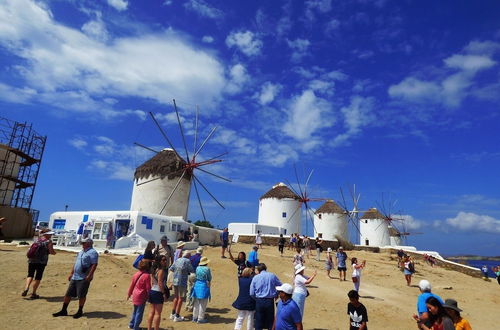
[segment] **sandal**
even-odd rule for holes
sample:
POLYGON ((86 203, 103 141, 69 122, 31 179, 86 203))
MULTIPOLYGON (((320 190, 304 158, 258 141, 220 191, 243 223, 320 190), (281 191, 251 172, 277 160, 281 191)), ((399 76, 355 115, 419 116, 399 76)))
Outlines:
POLYGON ((27 296, 28 290, 30 289, 26 289, 22 291, 22 296, 24 296, 22 297, 27 296))

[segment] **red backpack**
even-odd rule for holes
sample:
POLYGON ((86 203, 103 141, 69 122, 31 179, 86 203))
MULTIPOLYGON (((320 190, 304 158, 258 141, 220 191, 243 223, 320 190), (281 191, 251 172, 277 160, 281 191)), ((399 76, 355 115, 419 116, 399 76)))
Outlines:
POLYGON ((34 259, 38 257, 41 249, 41 245, 39 241, 37 240, 36 242, 32 243, 32 244, 27 252, 27 257, 30 259, 34 259))

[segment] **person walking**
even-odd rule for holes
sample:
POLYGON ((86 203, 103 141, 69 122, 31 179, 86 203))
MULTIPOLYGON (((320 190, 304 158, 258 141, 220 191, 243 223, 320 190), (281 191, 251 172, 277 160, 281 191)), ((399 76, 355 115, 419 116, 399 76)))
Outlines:
POLYGON ((429 312, 429 316, 428 325, 415 315, 413 316, 417 323, 417 328, 423 330, 456 330, 452 320, 448 315, 441 302, 437 298, 430 296, 426 301, 426 305, 429 312))
POLYGON ((228 227, 224 228, 222 233, 220 234, 221 246, 221 258, 226 258, 225 254, 227 247, 228 249, 229 242, 229 238, 228 227))
POLYGON ((248 267, 249 268, 254 267, 246 260, 246 256, 245 252, 240 252, 238 253, 238 257, 236 260, 233 256, 230 249, 228 249, 229 254, 230 258, 237 266, 238 267, 237 270, 238 277, 240 277, 241 276, 244 269, 248 267))
POLYGON ((159 330, 159 325, 161 320, 161 316, 167 288, 165 286, 165 282, 167 274, 166 263, 167 265, 167 257, 159 255, 156 259, 153 265, 151 277, 151 287, 148 300, 151 305, 147 323, 148 323, 148 330, 152 329, 153 325, 155 330, 159 330))
POLYGON ((193 305, 194 301, 191 294, 196 279, 196 275, 195 273, 198 266, 202 257, 203 249, 202 247, 198 247, 195 253, 189 258, 192 266, 193 266, 194 273, 189 274, 188 279, 187 292, 186 305, 185 310, 188 311, 193 311, 193 305))
POLYGON ((33 283, 33 289, 30 299, 38 299, 39 295, 37 294, 37 290, 39 286, 43 276, 44 271, 49 259, 49 255, 55 255, 56 253, 53 248, 53 244, 51 238, 54 232, 49 229, 42 229, 40 237, 34 244, 37 244, 38 247, 34 256, 28 259, 28 274, 26 280, 25 287, 21 294, 24 298, 28 294, 31 283, 33 283))
POLYGON ((456 300, 452 299, 446 299, 444 304, 443 305, 447 313, 453 322, 455 329, 456 330, 472 330, 472 328, 469 322, 460 315, 462 311, 459 307, 458 309, 458 304, 456 300))
POLYGON ((443 300, 437 295, 431 292, 431 283, 427 280, 424 279, 419 282, 419 288, 421 293, 418 297, 417 302, 417 309, 418 317, 424 324, 429 325, 428 320, 429 322, 429 312, 427 307, 426 302, 429 297, 433 297, 439 300, 441 304, 444 304, 443 300))
POLYGON ((259 263, 258 252, 258 248, 257 246, 253 246, 252 250, 249 254, 248 261, 250 265, 250 266, 255 268, 259 263))
POLYGON ((250 330, 254 328, 254 321, 256 304, 254 299, 250 295, 250 286, 253 278, 252 274, 253 272, 251 268, 248 267, 243 270, 241 275, 238 280, 239 288, 239 293, 237 299, 233 302, 232 306, 238 310, 238 314, 236 320, 234 329, 238 330, 242 329, 243 324, 246 318, 247 322, 247 329, 250 330))
POLYGON ((346 268, 347 255, 344 251, 343 247, 341 246, 340 246, 337 253, 336 254, 336 260, 337 268, 339 272, 339 280, 342 281, 346 281, 346 276, 347 266, 346 268))
POLYGON ((300 310, 296 303, 292 298, 292 293, 293 289, 291 285, 286 283, 275 288, 277 289, 280 300, 277 305, 277 311, 275 319, 272 328, 274 330, 303 330, 302 315, 300 314, 300 310))
POLYGON ((305 256, 309 259, 311 255, 311 242, 309 237, 308 236, 304 236, 303 242, 304 248, 304 252, 305 256))
MULTIPOLYGON (((267 271, 267 267, 264 263, 260 263, 256 268, 258 274, 253 277, 250 287, 250 294, 255 300, 256 305, 255 318, 255 330, 270 329, 273 327, 274 313, 274 299, 277 295, 276 287, 281 286, 282 284, 276 275, 267 271)), ((293 290, 293 288, 290 292, 290 296, 293 290)))
POLYGON ((280 234, 280 237, 278 242, 278 246, 279 252, 281 257, 283 257, 285 242, 286 242, 284 236, 283 238, 283 234, 280 234))
POLYGON ((182 257, 183 253, 183 249, 185 245, 185 242, 181 240, 182 241, 178 241, 177 244, 176 249, 174 253, 173 262, 172 264, 175 263, 176 260, 182 257))
POLYGON ((331 278, 333 278, 330 276, 330 272, 333 267, 333 261, 332 256, 331 254, 332 250, 329 246, 327 249, 327 255, 325 263, 325 269, 328 277, 331 278))
POLYGON ((302 318, 304 314, 305 302, 306 298, 309 294, 308 289, 307 291, 306 285, 310 284, 313 281, 317 274, 316 270, 311 277, 304 275, 304 271, 306 267, 302 265, 297 265, 296 268, 294 280, 294 288, 292 298, 296 303, 300 310, 302 318))
POLYGON ((131 285, 129 286, 127 300, 129 300, 132 296, 133 310, 132 315, 129 324, 129 329, 139 330, 142 321, 146 303, 148 299, 151 288, 151 281, 149 273, 150 268, 148 262, 142 259, 139 263, 139 269, 133 276, 131 281, 131 285))
POLYGON ((357 258, 353 257, 351 260, 351 263, 353 271, 352 276, 352 280, 354 284, 354 289, 359 292, 361 273, 362 269, 364 268, 366 264, 366 260, 365 260, 360 263, 359 264, 357 258))
POLYGON ((175 322, 179 322, 184 320, 184 317, 180 316, 183 299, 185 299, 187 291, 187 283, 189 274, 195 272, 189 259, 191 255, 189 251, 184 251, 182 257, 176 260, 169 270, 173 272, 173 282, 174 293, 173 308, 170 317, 175 322))
POLYGON ((301 265, 305 264, 305 261, 302 253, 300 248, 297 248, 296 251, 296 255, 295 253, 293 260, 292 258, 292 262, 294 266, 301 265))
POLYGON ((210 298, 210 286, 212 279, 210 268, 208 268, 209 259, 206 257, 202 257, 199 264, 196 268, 196 280, 194 284, 192 292, 193 304, 193 317, 192 321, 200 324, 209 322, 205 317, 205 313, 208 301, 210 298))
POLYGON ((407 283, 407 287, 411 285, 412 274, 414 273, 414 267, 413 262, 410 257, 411 256, 405 255, 403 258, 403 272, 407 283))
POLYGON ((352 290, 348 292, 349 302, 347 306, 347 313, 350 318, 349 322, 350 330, 366 330, 367 328, 368 316, 366 308, 363 304, 359 302, 359 294, 357 290, 352 290))
POLYGON ((77 255, 74 265, 68 278, 69 284, 67 291, 64 297, 62 309, 52 315, 55 317, 68 316, 67 309, 72 297, 79 297, 79 305, 78 312, 73 315, 73 318, 78 319, 83 315, 83 310, 86 300, 86 296, 98 264, 98 253, 93 247, 93 240, 90 238, 81 239, 82 249, 77 255))
POLYGON ((323 250, 322 246, 323 240, 319 236, 315 238, 316 255, 316 260, 319 261, 320 261, 320 257, 323 250))
POLYGON ((262 236, 260 231, 259 229, 256 235, 255 243, 258 248, 261 249, 262 247, 262 236))

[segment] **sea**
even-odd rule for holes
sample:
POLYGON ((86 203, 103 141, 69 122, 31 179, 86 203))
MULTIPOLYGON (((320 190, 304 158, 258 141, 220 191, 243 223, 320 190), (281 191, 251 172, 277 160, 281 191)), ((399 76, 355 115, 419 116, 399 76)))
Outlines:
POLYGON ((469 266, 475 267, 481 269, 482 266, 485 265, 488 267, 488 277, 492 278, 496 278, 496 276, 494 272, 493 272, 491 268, 495 266, 500 266, 500 261, 484 260, 465 260, 469 266))

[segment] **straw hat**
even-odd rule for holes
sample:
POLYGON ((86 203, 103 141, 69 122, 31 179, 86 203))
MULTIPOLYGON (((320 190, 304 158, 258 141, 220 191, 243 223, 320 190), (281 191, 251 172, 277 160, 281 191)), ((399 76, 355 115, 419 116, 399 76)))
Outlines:
POLYGON ((201 254, 203 253, 203 248, 202 247, 198 247, 196 250, 196 253, 201 254))
POLYGON ((203 266, 208 264, 210 261, 207 257, 203 257, 200 259, 199 266, 203 266))
POLYGON ((185 242, 183 241, 178 241, 177 246, 177 248, 180 248, 184 246, 185 244, 185 242))

